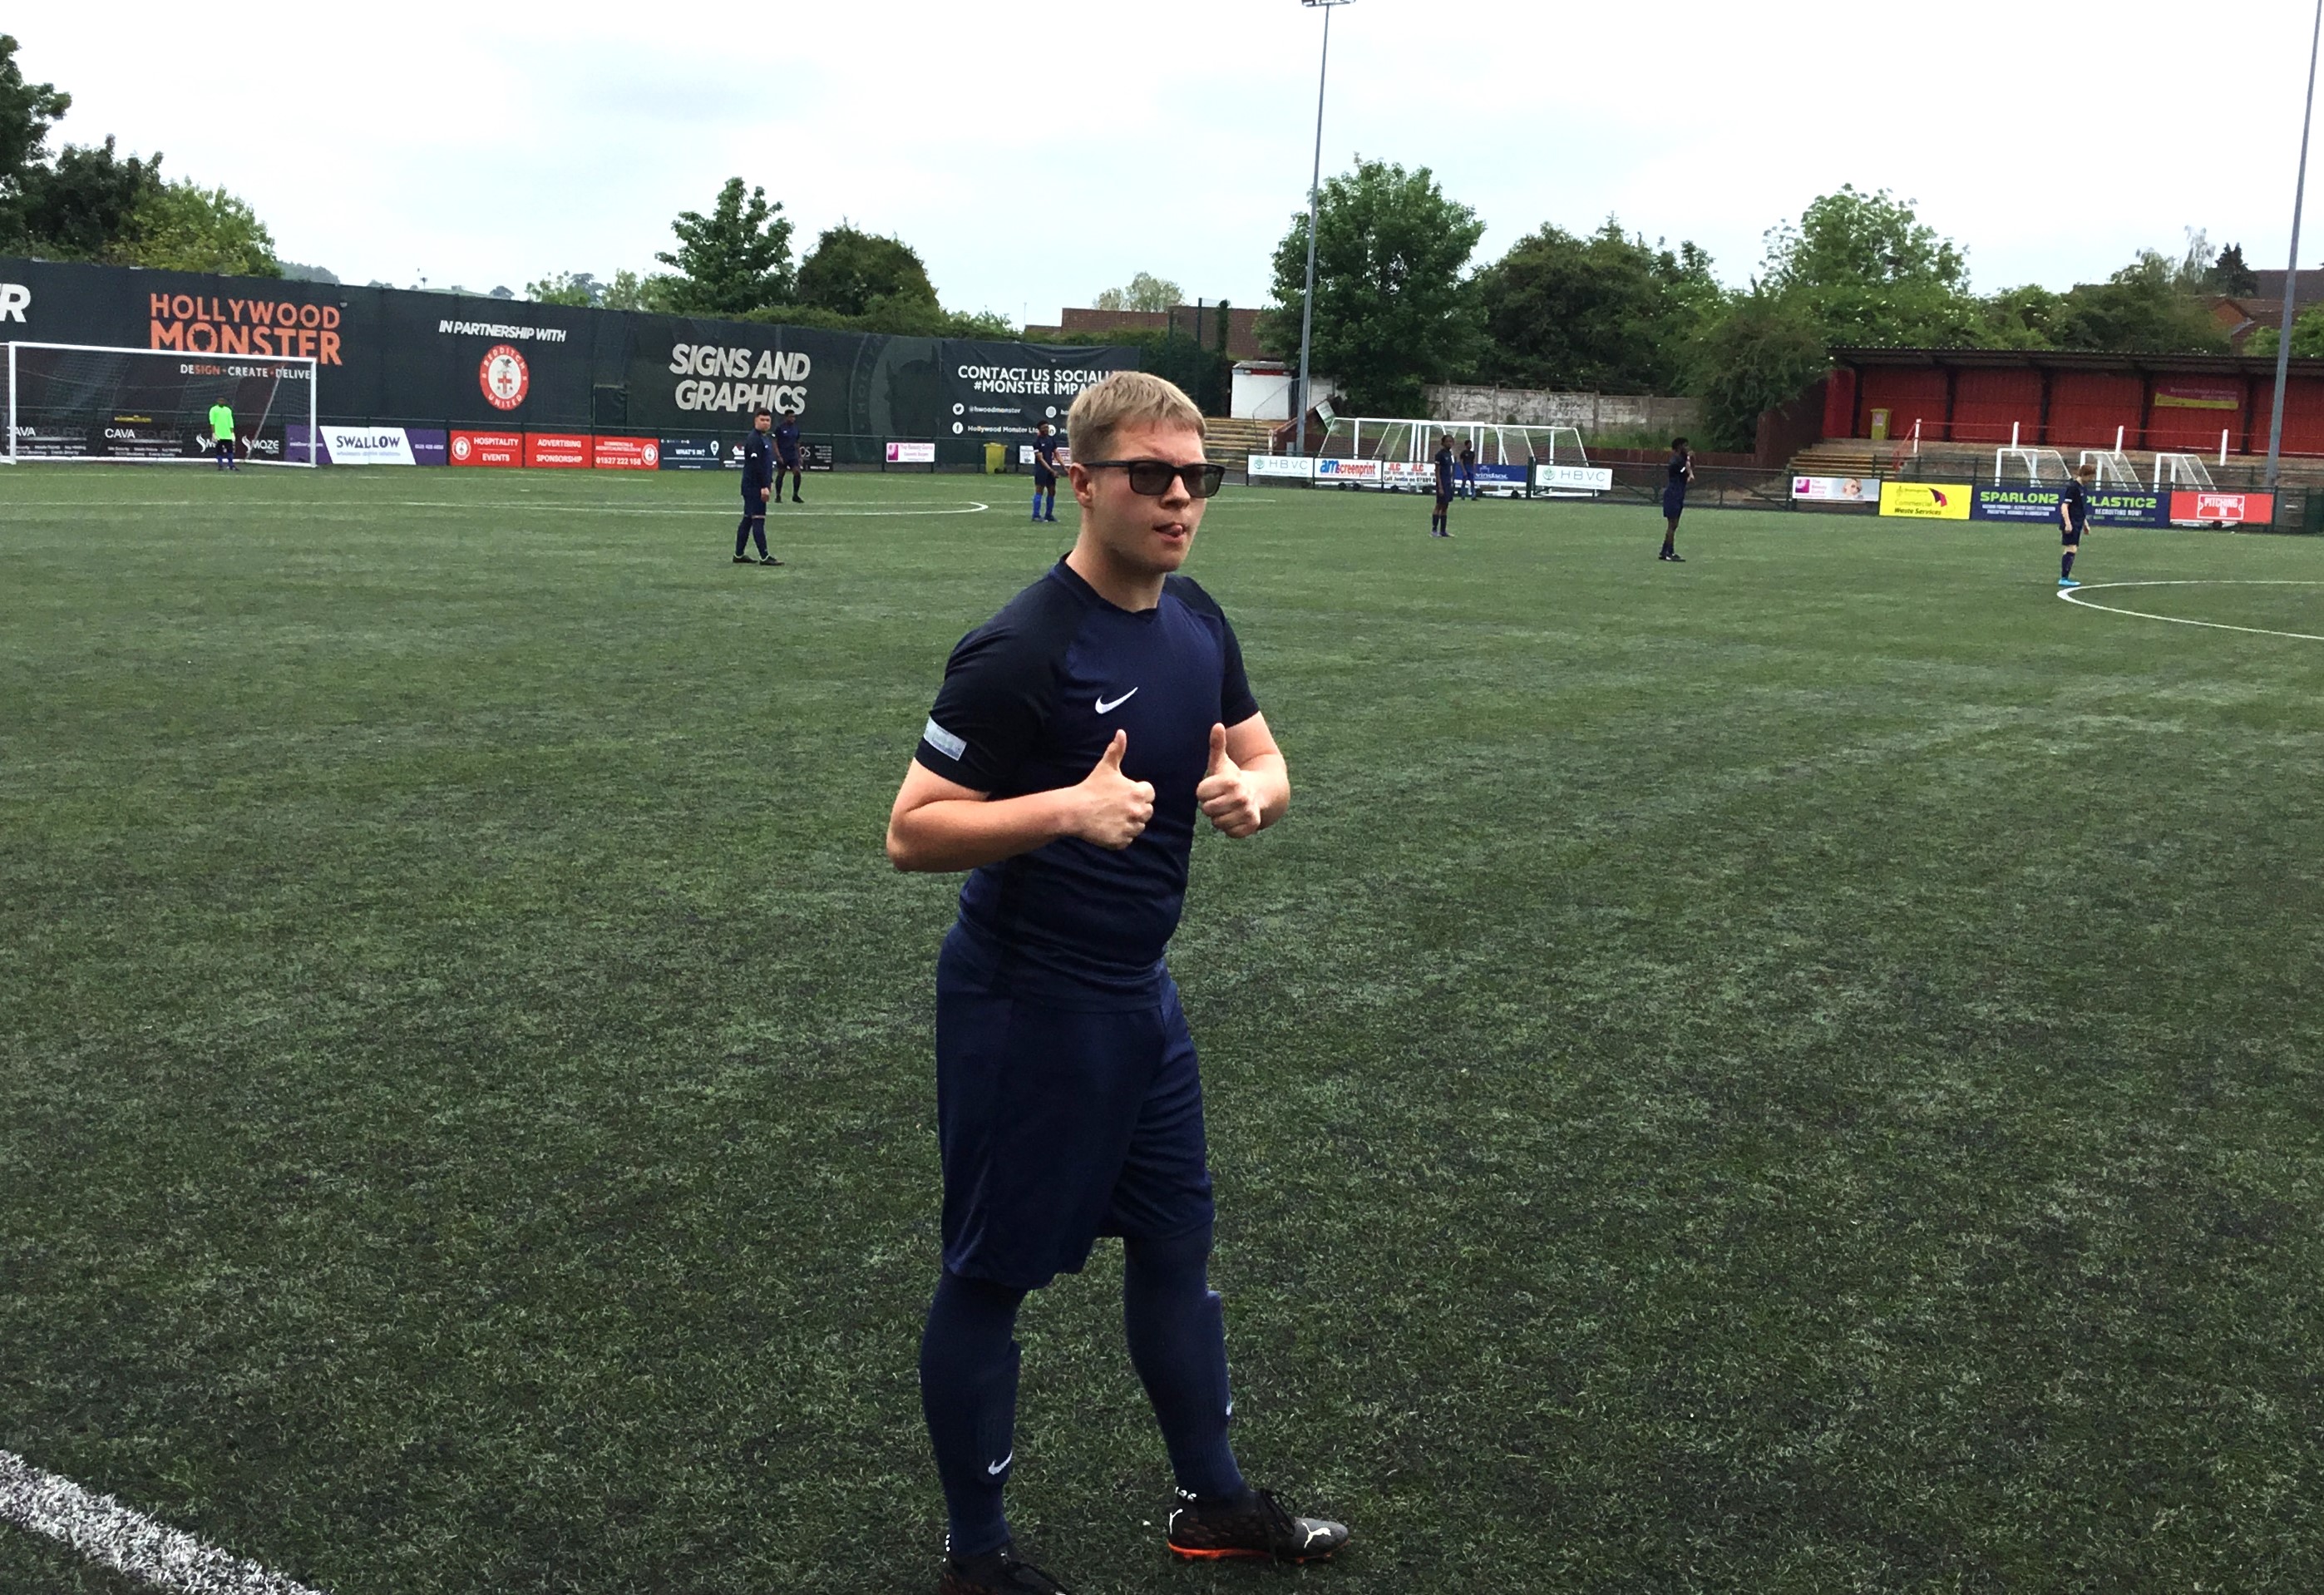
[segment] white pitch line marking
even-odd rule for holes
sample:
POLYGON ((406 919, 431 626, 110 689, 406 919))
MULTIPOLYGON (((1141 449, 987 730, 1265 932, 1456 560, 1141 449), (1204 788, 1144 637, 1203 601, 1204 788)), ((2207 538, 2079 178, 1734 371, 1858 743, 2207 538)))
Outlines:
MULTIPOLYGON (((669 509, 596 505, 569 505, 552 502, 465 502, 447 501, 395 501, 395 507, 470 509, 481 511, 533 511, 567 514, 693 516, 724 515, 725 508, 669 509)), ((991 505, 973 501, 964 506, 899 510, 822 509, 806 512, 803 508, 782 512, 779 517, 770 515, 770 526, 798 519, 849 517, 853 518, 927 517, 971 514, 989 512, 991 505)))
POLYGON ((2324 581, 2289 579, 2181 578, 2177 579, 2087 584, 2073 589, 2059 589, 2059 599, 2091 610, 2190 626, 2298 640, 2324 641, 2324 635, 2303 633, 2209 622, 2132 610, 2117 606, 2090 603, 2079 596, 2083 592, 2120 588, 2199 585, 2294 585, 2324 586, 2324 581))
POLYGON ((202 1542, 61 1477, 38 1469, 13 1452, 0 1450, 0 1519, 62 1543, 78 1554, 176 1595, 319 1595, 307 1586, 202 1542))

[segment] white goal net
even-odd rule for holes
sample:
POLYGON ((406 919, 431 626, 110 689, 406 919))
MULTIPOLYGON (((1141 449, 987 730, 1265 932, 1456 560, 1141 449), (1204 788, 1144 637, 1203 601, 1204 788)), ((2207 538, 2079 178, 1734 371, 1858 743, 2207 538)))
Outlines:
POLYGON ((241 462, 302 466, 317 464, 317 360, 189 354, 178 351, 20 342, 6 345, 7 461, 196 462, 216 458, 212 408, 222 404, 231 410, 235 458, 241 462))

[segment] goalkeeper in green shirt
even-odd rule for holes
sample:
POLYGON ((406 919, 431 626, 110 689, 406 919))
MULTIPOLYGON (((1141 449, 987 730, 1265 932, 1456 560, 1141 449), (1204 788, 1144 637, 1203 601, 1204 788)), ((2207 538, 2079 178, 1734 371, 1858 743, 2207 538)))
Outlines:
POLYGON ((210 407, 208 418, 218 469, 225 471, 238 471, 235 456, 235 438, 233 411, 223 397, 210 407))

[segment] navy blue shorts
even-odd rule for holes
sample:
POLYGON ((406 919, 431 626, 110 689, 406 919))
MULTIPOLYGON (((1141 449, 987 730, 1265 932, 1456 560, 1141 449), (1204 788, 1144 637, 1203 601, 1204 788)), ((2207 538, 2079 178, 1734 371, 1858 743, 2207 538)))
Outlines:
POLYGON ((1034 485, 1037 489, 1047 491, 1054 490, 1057 484, 1057 478, 1055 474, 1036 464, 1033 472, 1034 485))
POLYGON ((2067 527, 2061 529, 2061 545, 2068 547, 2077 546, 2084 534, 2085 527, 2067 527))
POLYGON ((1163 973, 1155 1003, 1130 1010, 1076 1011, 1011 994, 982 944, 955 925, 937 963, 938 1121, 944 1180, 943 1265, 955 1274, 1028 1290, 1083 1268, 1099 1235, 1167 1240, 1210 1223, 1213 1212, 1197 1059, 1174 982, 1163 973))
POLYGON ((1676 521, 1682 517, 1685 505, 1685 497, 1683 492, 1666 491, 1662 500, 1662 512, 1667 521, 1676 521))

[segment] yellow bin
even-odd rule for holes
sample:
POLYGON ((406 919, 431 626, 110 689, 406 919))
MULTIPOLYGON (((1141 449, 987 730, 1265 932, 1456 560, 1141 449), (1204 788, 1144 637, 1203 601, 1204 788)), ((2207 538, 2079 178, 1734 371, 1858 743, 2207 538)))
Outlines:
POLYGON ((984 445, 984 467, 986 474, 994 475, 1001 474, 1005 466, 1006 447, 1002 443, 988 442, 984 445))

